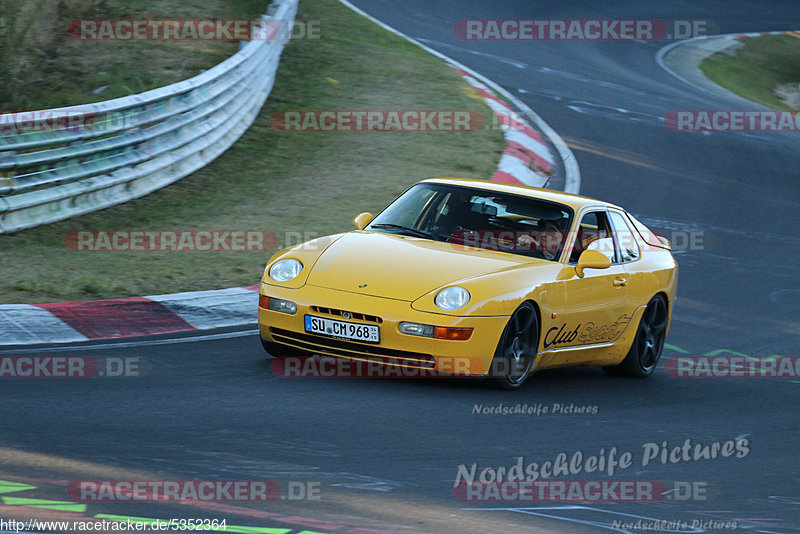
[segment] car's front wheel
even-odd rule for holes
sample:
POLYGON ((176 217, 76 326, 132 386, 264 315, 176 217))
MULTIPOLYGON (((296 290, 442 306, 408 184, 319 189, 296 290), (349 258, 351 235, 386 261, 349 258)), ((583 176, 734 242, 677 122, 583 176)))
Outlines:
POLYGON ((520 387, 528 377, 537 354, 539 337, 539 323, 535 308, 531 303, 525 302, 513 313, 501 336, 489 372, 489 383, 493 386, 505 389, 515 389, 520 387))
POLYGON ((604 368, 607 372, 640 378, 645 378, 652 374, 656 368, 662 353, 666 336, 668 313, 667 303, 663 296, 657 295, 649 301, 639 323, 635 339, 626 357, 619 365, 604 368))

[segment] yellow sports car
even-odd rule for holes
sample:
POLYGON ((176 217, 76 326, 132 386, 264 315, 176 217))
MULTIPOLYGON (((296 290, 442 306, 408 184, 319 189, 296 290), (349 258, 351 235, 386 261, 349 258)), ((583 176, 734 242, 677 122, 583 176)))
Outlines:
POLYGON ((569 365, 589 365, 636 377, 648 377, 657 366, 669 327, 677 283, 677 267, 667 240, 654 234, 624 210, 606 202, 550 190, 478 180, 443 178, 425 180, 412 186, 375 217, 365 212, 354 218, 355 231, 322 237, 278 252, 268 261, 260 287, 258 319, 263 346, 272 356, 319 355, 456 376, 486 376, 501 388, 518 388, 534 370, 569 365))

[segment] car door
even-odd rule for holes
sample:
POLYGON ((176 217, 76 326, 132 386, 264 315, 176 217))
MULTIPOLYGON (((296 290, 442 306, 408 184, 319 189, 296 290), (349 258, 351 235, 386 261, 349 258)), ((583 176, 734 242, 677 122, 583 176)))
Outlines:
POLYGON ((630 320, 632 312, 629 301, 627 275, 606 209, 596 208, 582 212, 569 258, 571 268, 576 265, 581 252, 588 249, 599 250, 611 259, 611 267, 604 269, 585 269, 583 277, 579 277, 573 269, 566 270, 567 276, 564 280, 565 306, 562 318, 544 332, 543 349, 579 348, 612 342, 618 338, 630 320))

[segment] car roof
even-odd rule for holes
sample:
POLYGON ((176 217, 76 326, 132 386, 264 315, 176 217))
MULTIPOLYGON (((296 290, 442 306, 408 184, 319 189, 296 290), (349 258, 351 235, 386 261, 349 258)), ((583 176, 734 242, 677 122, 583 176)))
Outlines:
POLYGON ((502 193, 514 194, 556 202, 569 206, 576 212, 587 206, 602 206, 623 209, 611 203, 584 196, 564 192, 530 186, 504 183, 478 179, 452 178, 432 178, 421 181, 420 183, 438 183, 458 185, 502 193))

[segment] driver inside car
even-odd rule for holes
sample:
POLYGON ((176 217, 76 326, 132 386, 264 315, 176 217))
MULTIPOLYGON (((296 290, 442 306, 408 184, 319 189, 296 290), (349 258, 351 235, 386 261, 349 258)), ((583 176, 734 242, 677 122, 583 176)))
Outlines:
POLYGON ((479 231, 484 230, 487 226, 487 217, 479 212, 473 209, 474 204, 471 201, 473 194, 452 194, 443 208, 436 224, 436 228, 435 232, 441 236, 449 236, 447 240, 451 242, 456 241, 463 241, 466 233, 473 231, 479 231))
POLYGON ((536 236, 529 234, 523 234, 518 236, 517 241, 517 246, 523 249, 527 249, 540 252, 545 259, 552 261, 556 260, 565 236, 563 230, 560 226, 557 221, 541 219, 539 222, 540 231, 536 232, 536 236))

